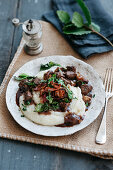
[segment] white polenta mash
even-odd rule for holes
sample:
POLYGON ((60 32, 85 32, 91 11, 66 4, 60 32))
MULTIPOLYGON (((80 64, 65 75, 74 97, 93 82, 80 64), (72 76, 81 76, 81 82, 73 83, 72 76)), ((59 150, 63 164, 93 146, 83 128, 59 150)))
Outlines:
MULTIPOLYGON (((47 115, 37 113, 39 112, 34 112, 35 108, 35 106, 34 104, 30 105, 27 106, 27 110, 25 111, 22 110, 23 106, 21 105, 24 104, 24 95, 22 95, 19 100, 20 106, 22 112, 25 116, 26 117, 32 121, 38 124, 51 126, 56 125, 62 124, 64 123, 64 119, 65 115, 69 112, 63 112, 51 111, 51 114, 47 115)), ((85 109, 86 107, 84 102, 82 98, 81 89, 78 87, 74 87, 68 84, 68 88, 73 92, 73 98, 69 106, 70 108, 70 112, 74 112, 77 115, 81 115, 82 117, 85 113, 85 109)), ((38 78, 43 79, 44 74, 49 70, 54 71, 57 67, 55 66, 50 69, 44 71, 40 71, 37 75, 38 78)), ((40 102, 39 92, 33 92, 33 99, 36 104, 39 104, 40 102)))

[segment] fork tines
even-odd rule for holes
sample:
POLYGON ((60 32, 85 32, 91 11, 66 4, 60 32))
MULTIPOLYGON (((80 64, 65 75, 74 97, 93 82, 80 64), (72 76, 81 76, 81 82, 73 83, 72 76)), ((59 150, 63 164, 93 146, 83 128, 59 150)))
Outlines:
POLYGON ((105 91, 108 92, 110 92, 111 94, 112 90, 112 86, 113 82, 112 78, 113 80, 112 75, 112 68, 107 68, 106 70, 104 83, 105 87, 105 91))

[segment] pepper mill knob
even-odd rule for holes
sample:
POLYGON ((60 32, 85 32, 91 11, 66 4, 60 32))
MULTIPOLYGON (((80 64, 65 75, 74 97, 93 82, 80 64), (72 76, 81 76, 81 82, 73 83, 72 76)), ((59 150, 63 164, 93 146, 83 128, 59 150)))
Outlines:
POLYGON ((18 18, 13 18, 12 21, 13 25, 17 26, 20 25, 20 22, 18 18))
POLYGON ((27 23, 26 28, 29 30, 27 31, 31 31, 31 30, 33 27, 32 23, 33 25, 33 21, 31 19, 28 21, 28 25, 27 23))

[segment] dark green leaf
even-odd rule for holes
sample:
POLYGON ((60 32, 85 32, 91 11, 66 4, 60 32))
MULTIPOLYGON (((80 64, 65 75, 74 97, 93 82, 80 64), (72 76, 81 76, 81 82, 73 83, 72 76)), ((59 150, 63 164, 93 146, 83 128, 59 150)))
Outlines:
POLYGON ((21 117, 26 117, 23 115, 21 115, 21 117))
POLYGON ((91 23, 91 16, 89 10, 85 4, 83 0, 76 0, 81 8, 83 12, 88 23, 89 26, 91 23))
POLYGON ((88 30, 84 28, 79 28, 75 29, 71 29, 67 30, 69 29, 63 31, 64 34, 73 35, 82 35, 91 33, 93 31, 88 30))
POLYGON ((89 104, 88 103, 87 101, 85 105, 86 105, 86 106, 87 108, 89 104))
POLYGON ((70 22, 70 17, 68 13, 64 11, 60 10, 58 10, 57 13, 58 17, 62 23, 66 24, 70 22))
POLYGON ((74 24, 73 23, 69 23, 69 24, 64 25, 63 30, 71 28, 76 28, 74 24))
POLYGON ((74 12, 73 15, 72 22, 76 27, 80 28, 84 25, 82 16, 77 12, 74 12))
POLYGON ((41 71, 49 69, 54 66, 62 66, 59 64, 55 63, 51 61, 51 62, 48 63, 43 65, 44 64, 41 64, 40 68, 40 72, 41 71))

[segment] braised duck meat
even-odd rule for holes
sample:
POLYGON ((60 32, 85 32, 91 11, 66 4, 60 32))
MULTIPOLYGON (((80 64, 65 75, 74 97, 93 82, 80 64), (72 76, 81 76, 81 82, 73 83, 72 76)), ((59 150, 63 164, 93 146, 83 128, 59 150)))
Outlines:
POLYGON ((40 82, 40 79, 36 77, 34 80, 34 82, 37 86, 40 82))
POLYGON ((61 102, 60 105, 60 109, 63 113, 64 112, 68 110, 68 107, 70 103, 61 102))
POLYGON ((44 80, 47 80, 48 79, 52 76, 53 72, 54 71, 48 71, 48 72, 44 74, 44 80))
POLYGON ((68 71, 74 71, 72 72, 76 73, 76 68, 73 66, 68 66, 66 67, 68 71))
POLYGON ((65 78, 61 77, 62 80, 64 81, 65 85, 70 84, 71 84, 71 80, 69 80, 65 78))
POLYGON ((76 73, 72 71, 67 71, 65 74, 66 78, 69 78, 67 79, 72 80, 76 78, 76 73))
POLYGON ((58 79, 62 77, 65 77, 64 72, 58 67, 57 67, 54 73, 56 74, 56 76, 58 79))
POLYGON ((65 116, 65 121, 64 121, 66 126, 72 126, 77 124, 81 124, 79 123, 83 120, 82 117, 77 115, 73 113, 70 113, 65 116))
POLYGON ((79 81, 83 82, 87 84, 88 82, 87 78, 86 80, 79 72, 76 74, 76 79, 79 81))
POLYGON ((29 88, 27 84, 26 84, 28 81, 28 79, 23 79, 25 80, 21 80, 19 84, 19 87, 20 91, 25 92, 28 90, 29 90, 29 88))
POLYGON ((90 104, 91 102, 91 100, 92 98, 88 96, 83 96, 83 98, 84 102, 90 104))
POLYGON ((87 84, 83 84, 82 86, 81 84, 81 92, 83 95, 87 95, 90 91, 91 93, 92 87, 92 86, 87 84))
POLYGON ((66 68, 67 70, 65 72, 65 77, 70 80, 72 80, 76 78, 76 68, 72 66, 67 66, 66 68))
POLYGON ((25 92, 25 102, 33 100, 32 99, 32 95, 30 91, 29 90, 25 92))

